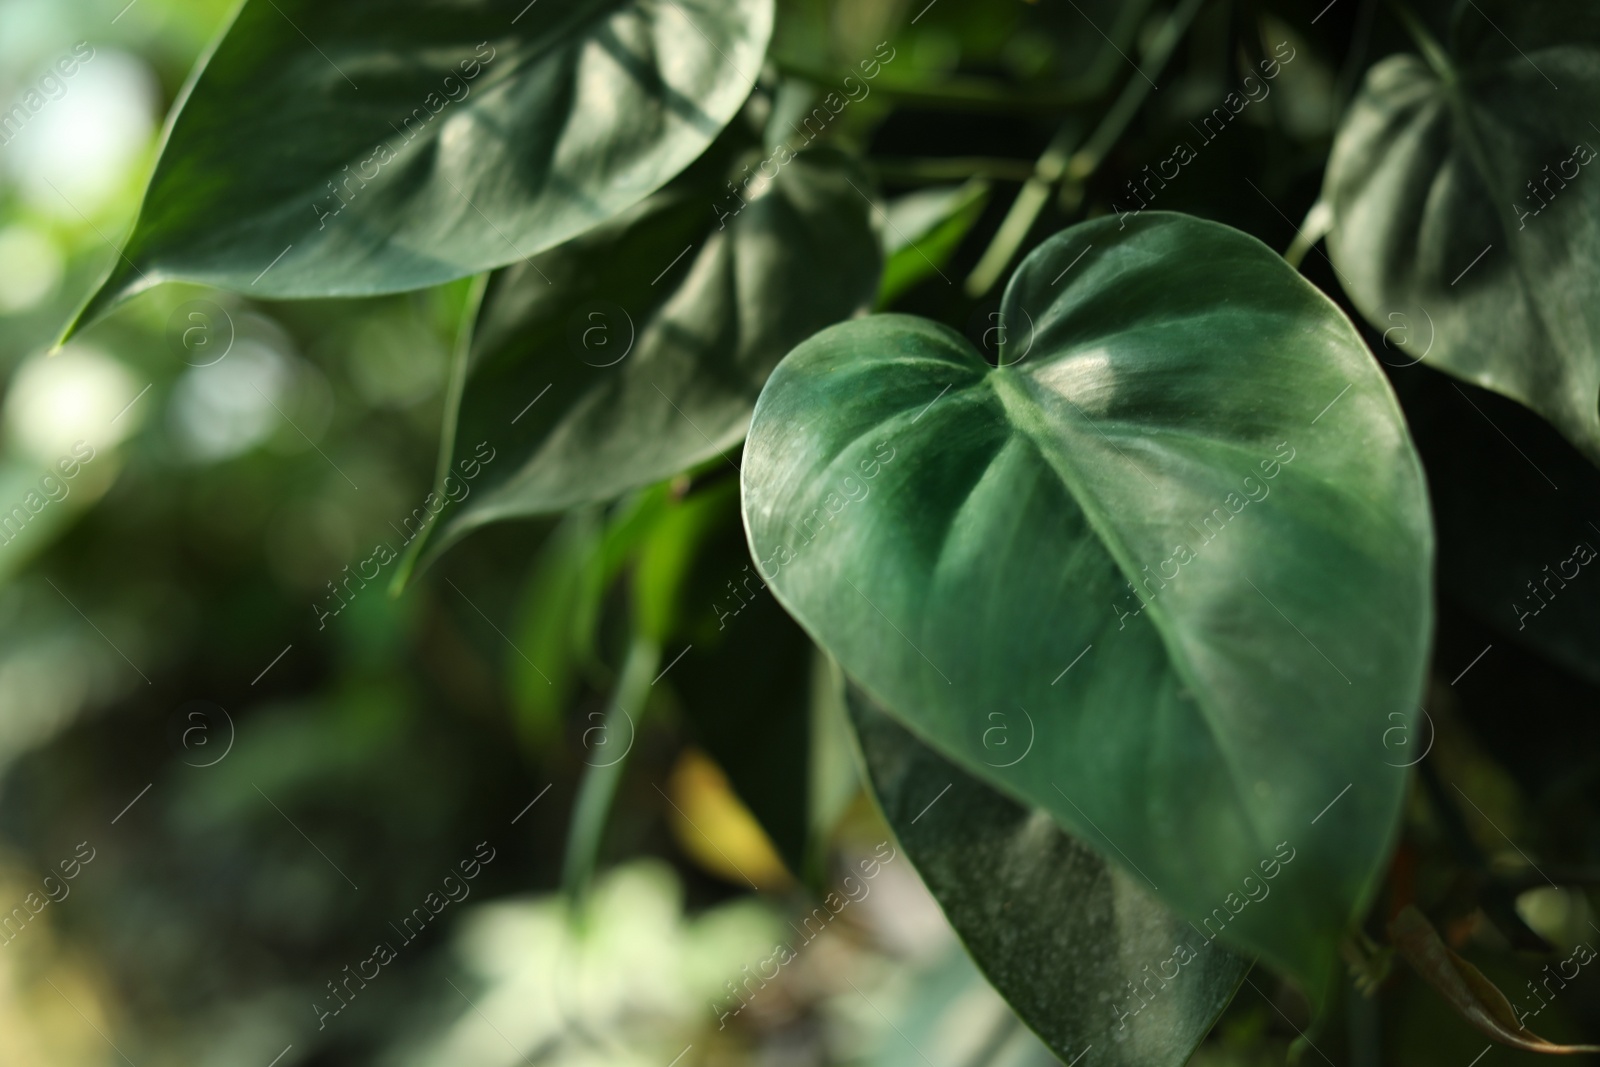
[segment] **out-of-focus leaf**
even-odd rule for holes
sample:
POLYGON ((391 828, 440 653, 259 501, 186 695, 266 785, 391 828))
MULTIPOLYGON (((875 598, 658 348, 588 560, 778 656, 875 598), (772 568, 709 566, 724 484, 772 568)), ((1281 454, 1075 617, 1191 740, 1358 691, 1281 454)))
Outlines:
POLYGON ((572 512, 549 535, 540 549, 522 597, 520 616, 512 632, 512 644, 526 655, 508 657, 509 685, 523 736, 536 749, 556 740, 561 731, 560 717, 578 682, 591 642, 583 637, 586 622, 592 628, 604 590, 601 563, 603 536, 600 519, 591 508, 572 512))
POLYGON ((77 323, 91 322, 121 299, 163 281, 189 280, 268 297, 363 295, 422 288, 528 258, 608 220, 655 191, 702 153, 743 104, 759 71, 772 28, 774 0, 542 0, 518 12, 512 3, 468 0, 443 5, 426 0, 247 0, 180 100, 132 235, 77 323))
POLYGON ((605 595, 661 525, 668 523, 673 507, 671 488, 661 484, 632 495, 604 517, 594 508, 576 508, 551 531, 540 548, 522 598, 512 643, 527 655, 509 657, 510 687, 524 738, 537 748, 560 734, 560 718, 583 678, 602 687, 611 681, 609 670, 600 662, 597 646, 605 595))
POLYGON ((628 560, 632 564, 629 585, 632 606, 630 651, 603 714, 594 713, 581 741, 587 768, 574 808, 563 877, 564 887, 578 896, 584 892, 597 859, 613 799, 648 705, 656 698, 656 685, 667 672, 660 669, 663 641, 680 629, 691 577, 708 541, 716 534, 719 519, 725 524, 737 513, 735 486, 730 482, 684 499, 664 484, 641 494, 613 520, 599 550, 602 589, 628 560))
POLYGON ((1548 0, 1483 0, 1458 6, 1450 53, 1422 34, 1425 57, 1395 55, 1373 67, 1343 123, 1328 165, 1324 194, 1334 211, 1330 255, 1353 302, 1377 329, 1414 337, 1407 350, 1450 374, 1510 397, 1542 414, 1593 461, 1600 462, 1600 262, 1600 178, 1590 168, 1600 148, 1593 103, 1600 95, 1600 10, 1548 0))
POLYGON ((1198 924, 1219 916, 1229 945, 1261 956, 1321 996, 1343 933, 1370 902, 1398 817, 1405 775, 1383 763, 1383 730, 1415 719, 1431 629, 1432 535, 1420 466, 1389 385, 1347 318, 1260 242, 1221 225, 1167 213, 1147 213, 1126 227, 1109 218, 1066 230, 1030 255, 1008 287, 1000 312, 1009 332, 995 369, 949 328, 907 316, 879 315, 827 329, 789 354, 763 390, 744 457, 743 504, 752 550, 781 602, 871 695, 947 759, 1012 797, 1043 808, 1102 854, 1146 877, 1169 906, 1198 924), (1000 768, 982 742, 990 713, 1030 717, 1038 734, 1030 756, 1000 768), (1282 862, 1269 904, 1244 899, 1266 868, 1282 862))
POLYGON ((669 779, 668 790, 673 806, 665 815, 681 848, 705 869, 732 884, 758 890, 785 889, 794 881, 756 818, 734 792, 722 767, 697 748, 689 747, 680 756, 669 779))
POLYGON ((1047 811, 1017 805, 923 745, 855 688, 848 701, 874 792, 894 832, 980 968, 1011 1005, 1065 1063, 1093 1047, 1100 1063, 1131 1067, 1182 1067, 1235 993, 1252 964, 1209 940, 1159 901, 1138 876, 1113 865, 1060 830, 1047 811))
POLYGON ((886 260, 877 300, 877 307, 887 307, 899 295, 939 270, 948 261, 983 210, 988 198, 988 182, 974 180, 960 186, 921 190, 907 194, 890 203, 885 210, 886 221, 883 236, 886 260))
MULTIPOLYGON (((688 903, 680 874, 661 861, 635 859, 601 876, 582 912, 558 896, 519 897, 489 902, 464 913, 449 946, 450 972, 464 995, 419 1013, 421 1026, 397 1032, 391 1018, 382 1037, 391 1043, 379 1062, 394 1067, 423 1067, 587 1061, 645 1063, 667 1043, 676 1041, 674 1052, 709 1028, 707 1005, 727 1000, 726 977, 771 953, 776 940, 794 937, 769 904, 748 894, 707 907, 688 903)), ((429 975, 429 986, 442 986, 436 970, 429 975)))
POLYGON ((737 484, 730 478, 708 489, 669 504, 647 536, 642 540, 632 578, 634 624, 638 632, 663 645, 672 634, 684 630, 685 613, 697 610, 704 617, 707 605, 690 602, 690 581, 695 567, 719 531, 737 518, 737 484))
POLYGON ((1390 937, 1401 954, 1422 977, 1437 990, 1458 1014, 1478 1030, 1501 1044, 1529 1051, 1562 1054, 1600 1051, 1597 1045, 1562 1045, 1549 1042, 1528 1030, 1503 992, 1474 966, 1449 949, 1427 918, 1412 905, 1407 905, 1389 924, 1390 937))
MULTIPOLYGON (((870 223, 865 178, 844 156, 811 149, 780 166, 771 182, 758 176, 742 197, 730 180, 744 172, 720 168, 664 191, 610 226, 495 276, 480 319, 460 415, 458 440, 504 442, 505 459, 487 471, 483 486, 439 533, 430 549, 438 552, 475 527, 500 519, 546 513, 610 498, 720 456, 727 458, 743 438, 758 390, 783 354, 802 339, 868 305, 877 284, 881 256, 870 223)), ((775 164, 746 156, 751 174, 775 164)))

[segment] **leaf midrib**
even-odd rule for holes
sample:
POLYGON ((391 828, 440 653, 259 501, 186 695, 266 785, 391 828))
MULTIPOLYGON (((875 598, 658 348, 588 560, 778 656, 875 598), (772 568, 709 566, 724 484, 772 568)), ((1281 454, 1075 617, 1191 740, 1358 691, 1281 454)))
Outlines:
MULTIPOLYGON (((1106 514, 1087 490, 1072 463, 1041 415, 1043 407, 1034 394, 1047 391, 1027 374, 1004 368, 990 368, 988 378, 1014 430, 1026 436, 1065 484, 1069 494, 1126 579, 1138 574, 1133 555, 1106 514)), ((1216 749, 1227 765, 1229 781, 1240 815, 1261 849, 1268 845, 1242 790, 1245 775, 1241 772, 1237 755, 1225 742, 1226 732, 1219 725, 1209 697, 1209 687, 1203 684, 1176 637, 1177 623, 1170 616, 1164 603, 1153 601, 1144 603, 1175 673, 1193 695, 1216 749)))

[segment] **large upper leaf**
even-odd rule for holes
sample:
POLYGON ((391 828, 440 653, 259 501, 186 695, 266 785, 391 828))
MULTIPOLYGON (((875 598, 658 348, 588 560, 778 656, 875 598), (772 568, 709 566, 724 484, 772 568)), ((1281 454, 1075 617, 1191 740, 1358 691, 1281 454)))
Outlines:
POLYGON ((1510 397, 1542 414, 1591 458, 1600 462, 1600 175, 1592 164, 1600 153, 1600 10, 1544 0, 1482 0, 1460 6, 1450 56, 1428 41, 1429 62, 1403 54, 1376 64, 1344 121, 1328 165, 1324 194, 1335 214, 1328 246, 1352 301, 1373 324, 1404 344, 1406 358, 1421 358, 1457 376, 1510 397))
POLYGON ((133 233, 104 284, 79 317, 89 322, 122 298, 162 281, 186 279, 269 297, 361 295, 422 288, 529 257, 602 223, 649 195, 701 154, 746 99, 762 61, 774 18, 771 0, 258 0, 247 0, 180 102, 133 233))
MULTIPOLYGON (((856 691, 850 694, 850 709, 874 791, 901 844, 985 975, 1065 1064, 1093 1046, 1097 1063, 1114 1067, 1182 1067, 1231 999, 1251 964, 1205 937, 1156 899, 1136 874, 1122 870, 1062 832, 1045 811, 1018 806, 934 753, 856 691)), ((1020 715, 1015 723, 990 727, 1014 736, 990 735, 996 755, 1026 743, 1020 715)))
POLYGON ((878 316, 836 326, 801 345, 774 372, 756 409, 742 471, 746 524, 759 567, 784 605, 869 693, 948 759, 1015 798, 1047 809, 1074 835, 1150 883, 1164 900, 1197 924, 1220 915, 1223 938, 1320 989, 1341 933, 1369 899, 1395 824, 1404 777, 1383 762, 1382 731, 1415 718, 1430 630, 1432 538, 1420 467, 1389 386, 1347 318, 1261 243, 1213 222, 1149 212, 1123 230, 1114 218, 1085 224, 1051 239, 1024 262, 1002 301, 1001 369, 992 368, 953 330, 908 316, 878 316), (1007 765, 982 743, 994 712, 1028 721, 1037 735, 1028 755, 1007 765))
POLYGON ((607 227, 494 277, 479 320, 456 437, 464 446, 489 439, 503 454, 435 543, 436 551, 477 526, 498 519, 559 511, 579 503, 604 500, 736 450, 766 376, 788 350, 805 337, 871 304, 881 262, 862 175, 842 154, 818 148, 793 157, 770 183, 752 182, 742 210, 722 166, 663 191, 607 227))

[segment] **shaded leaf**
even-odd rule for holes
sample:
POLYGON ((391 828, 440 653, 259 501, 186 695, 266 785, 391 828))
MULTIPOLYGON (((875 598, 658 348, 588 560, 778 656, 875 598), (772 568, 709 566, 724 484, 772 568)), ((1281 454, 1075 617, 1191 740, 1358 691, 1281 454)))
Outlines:
MULTIPOLYGON (((487 471, 482 487, 442 530, 431 547, 435 553, 477 526, 499 519, 552 512, 613 497, 709 460, 730 464, 766 375, 791 346, 870 303, 881 263, 862 176, 841 154, 820 149, 803 152, 778 170, 775 180, 752 182, 743 210, 728 180, 743 173, 735 166, 665 190, 612 225, 494 277, 481 315, 460 415, 458 441, 502 441, 505 458, 487 471)), ((760 157, 746 154, 739 162, 756 165, 760 157)))
POLYGON ((702 562, 736 513, 737 489, 731 479, 671 503, 640 542, 631 580, 633 629, 663 646, 674 634, 683 631, 688 617, 710 618, 709 605, 701 601, 693 581, 702 562))
POLYGON ((365 295, 423 288, 527 258, 604 222, 651 194, 701 154, 742 105, 759 70, 773 23, 773 0, 545 0, 531 5, 469 0, 443 5, 425 0, 247 0, 180 100, 132 235, 77 322, 91 322, 120 300, 161 281, 188 280, 270 297, 365 295))
POLYGON ((540 547, 523 595, 511 642, 523 654, 507 658, 508 688, 515 702, 519 732, 536 751, 554 742, 561 733, 561 716, 578 683, 591 642, 584 639, 584 623, 596 620, 603 591, 600 557, 603 538, 600 520, 591 508, 573 512, 550 532, 540 547))
POLYGON ((1600 94, 1600 14, 1588 7, 1537 0, 1484 0, 1458 6, 1450 54, 1423 35, 1426 57, 1395 55, 1372 67, 1338 134, 1325 179, 1324 198, 1334 209, 1330 256, 1352 301, 1375 327, 1407 341, 1406 352, 1456 376, 1512 398, 1547 418, 1592 460, 1600 461, 1600 262, 1600 178, 1592 164, 1600 145, 1593 104, 1600 94))
POLYGON ((1093 1046, 1097 1063, 1135 1067, 1183 1067, 1247 974, 1251 963, 1216 944, 1160 903, 1137 875, 1126 872, 1063 833, 1046 811, 1015 804, 923 745, 855 688, 848 701, 872 785, 887 820, 945 914, 990 982, 1065 1063, 1093 1046))
POLYGON ((1071 833, 1147 880, 1173 909, 1289 973, 1318 996, 1344 930, 1369 902, 1393 833, 1405 777, 1383 763, 1382 731, 1415 718, 1430 630, 1432 539, 1420 468, 1389 386, 1346 318, 1261 243, 1216 223, 1150 212, 1126 227, 1106 218, 1060 233, 1027 258, 1004 295, 999 370, 950 329, 908 316, 875 316, 826 330, 790 353, 763 390, 745 452, 743 512, 759 568, 785 606, 863 687, 940 754, 1013 798, 1047 809, 1071 833), (1038 735, 1028 757, 1002 768, 982 743, 991 712, 1028 716, 1038 735), (1278 877, 1267 903, 1246 900, 1268 868, 1278 877))
POLYGON ((730 884, 758 891, 787 890, 795 881, 762 824, 736 794, 724 769, 701 749, 689 745, 678 755, 665 790, 671 801, 671 809, 664 815, 681 851, 703 869, 730 884))

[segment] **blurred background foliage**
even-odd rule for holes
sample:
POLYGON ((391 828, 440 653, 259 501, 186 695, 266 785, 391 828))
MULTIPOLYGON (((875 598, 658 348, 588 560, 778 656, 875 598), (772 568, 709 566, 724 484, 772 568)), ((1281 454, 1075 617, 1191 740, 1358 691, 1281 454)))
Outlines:
MULTIPOLYGON (((0 508, 22 502, 81 440, 94 455, 0 552, 0 909, 23 903, 63 861, 93 852, 63 896, 0 941, 0 1064, 479 1065, 526 1063, 1031 1065, 1051 1060, 974 970, 903 856, 733 1017, 735 987, 889 834, 860 788, 828 667, 768 595, 751 593, 734 477, 722 463, 597 511, 481 531, 394 597, 376 580, 323 622, 313 607, 423 502, 432 480, 451 350, 469 285, 383 299, 267 304, 181 286, 154 289, 52 357, 49 343, 110 261, 152 162, 162 119, 231 6, 220 0, 0 0, 0 100, 19 100, 79 40, 96 54, 0 153, 0 375, 5 383, 0 508), (586 914, 572 915, 557 888, 578 781, 620 746, 630 747, 586 914), (643 640, 658 671, 629 723, 604 720, 608 699, 643 640), (397 929, 464 859, 494 857, 413 941, 397 929), (385 940, 396 952, 374 980, 332 991, 385 940)), ((937 318, 980 338, 998 299, 974 274, 1034 165, 1066 129, 1081 139, 1128 83, 1172 10, 1149 0, 785 0, 759 106, 799 114, 886 40, 896 57, 828 135, 866 154, 884 202, 882 304, 937 318)), ((1594 688, 1570 655, 1510 643, 1447 573, 1437 662, 1459 669, 1491 643, 1468 688, 1438 677, 1428 705, 1435 737, 1400 740, 1397 761, 1431 745, 1389 890, 1464 900, 1452 941, 1513 991, 1539 969, 1504 932, 1565 948, 1596 933, 1586 893, 1544 885, 1507 836, 1591 885, 1600 848, 1594 688), (1494 893, 1441 871, 1499 871, 1494 893), (1460 782, 1485 807, 1461 811, 1446 783, 1460 782)), ((1204 150, 1154 206, 1220 219, 1286 249, 1316 197, 1332 129, 1366 64, 1406 43, 1372 0, 1318 4, 1217 0, 1203 5, 1148 98, 1087 184, 1041 205, 1032 240, 1075 218, 1129 207, 1127 189, 1281 41, 1295 51, 1267 98, 1204 150)), ((1317 1041, 1337 1062, 1469 1062, 1483 1047, 1414 977, 1394 974, 1376 999, 1346 996, 1317 1041)), ((1387 359, 1428 463, 1437 508, 1450 512, 1472 456, 1498 470, 1510 462, 1488 424, 1429 414, 1453 401, 1433 371, 1387 359)), ((1306 1007, 1259 971, 1196 1056, 1207 1065, 1281 1063, 1306 1007)), ((1553 469, 1576 455, 1533 415, 1473 389, 1474 401, 1553 469)), ((1472 560, 1495 513, 1533 508, 1518 477, 1496 478, 1486 531, 1443 535, 1442 567, 1472 560)), ((1554 1040, 1600 1034, 1600 997, 1566 997, 1538 1026, 1554 1040)), ((1327 292, 1340 290, 1315 250, 1303 268, 1327 292)), ((1495 1047, 1484 1066, 1530 1056, 1495 1047)))

